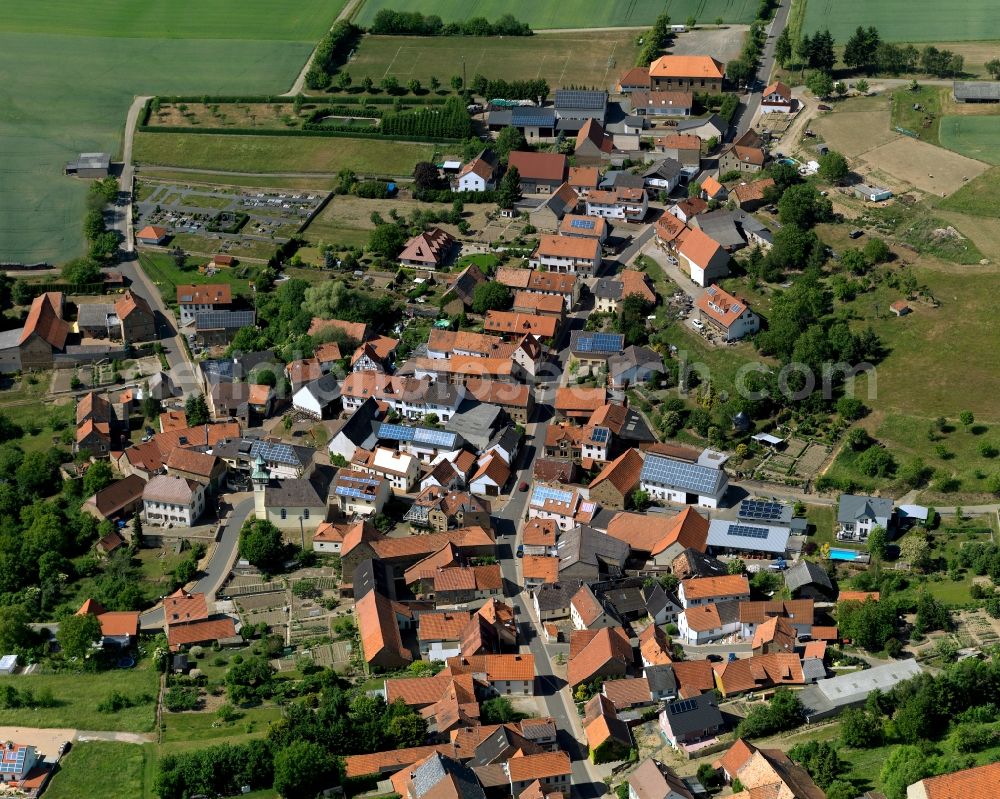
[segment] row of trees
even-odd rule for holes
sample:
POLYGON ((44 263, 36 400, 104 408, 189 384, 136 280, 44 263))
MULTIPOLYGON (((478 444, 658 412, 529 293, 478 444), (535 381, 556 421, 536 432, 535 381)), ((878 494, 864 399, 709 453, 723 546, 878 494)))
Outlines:
POLYGON ((483 17, 473 17, 462 21, 445 24, 439 15, 425 15, 419 12, 407 12, 381 8, 376 14, 369 29, 369 33, 380 35, 407 35, 430 36, 439 35, 492 36, 530 36, 534 33, 528 24, 520 21, 510 14, 504 14, 493 23, 483 17))
POLYGON ((461 98, 453 97, 448 99, 443 109, 432 108, 389 114, 382 118, 379 130, 384 136, 418 136, 422 137, 464 139, 472 135, 472 121, 461 98))
POLYGON ((550 94, 550 87, 545 79, 508 80, 496 78, 489 79, 482 75, 477 73, 470 83, 469 88, 476 95, 486 99, 531 100, 536 101, 543 100, 550 94))
POLYGON ((308 88, 314 90, 321 90, 328 87, 337 69, 346 61, 362 32, 360 28, 347 21, 343 20, 336 23, 326 35, 319 42, 311 65, 305 76, 305 83, 308 88))
POLYGON ((671 21, 669 14, 663 12, 656 19, 651 29, 645 34, 642 47, 637 55, 636 66, 646 67, 659 56, 672 40, 671 21))

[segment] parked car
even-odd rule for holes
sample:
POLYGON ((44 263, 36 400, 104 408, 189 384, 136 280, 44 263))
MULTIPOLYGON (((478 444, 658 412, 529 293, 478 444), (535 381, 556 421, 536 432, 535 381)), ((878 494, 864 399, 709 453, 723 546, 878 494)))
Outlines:
POLYGON ((849 238, 853 239, 857 239, 861 237, 864 233, 861 229, 854 229, 849 234, 849 238))
POLYGON ((522 481, 519 486, 518 489, 520 492, 524 492, 528 490, 528 484, 526 481, 522 481))
POLYGON ((704 323, 699 319, 692 320, 692 324, 696 329, 701 330, 704 328, 704 323))
POLYGON ((525 557, 524 556, 524 546, 525 545, 521 544, 517 547, 516 553, 516 557, 521 558, 525 557))
POLYGON ((829 111, 833 109, 829 106, 824 104, 819 104, 818 106, 818 110, 823 111, 829 111))

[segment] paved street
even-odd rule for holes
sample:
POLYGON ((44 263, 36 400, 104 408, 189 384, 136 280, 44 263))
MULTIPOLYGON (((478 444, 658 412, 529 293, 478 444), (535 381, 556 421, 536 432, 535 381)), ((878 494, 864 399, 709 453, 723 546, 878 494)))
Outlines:
POLYGON ((777 8, 767 32, 768 34, 754 82, 751 84, 753 91, 739 107, 733 123, 737 137, 749 129, 760 106, 762 89, 766 87, 775 63, 774 53, 776 40, 787 24, 790 11, 791 0, 782 0, 781 5, 777 8))
MULTIPOLYGON (((235 564, 237 555, 240 530, 245 520, 253 510, 254 502, 252 495, 244 493, 230 496, 236 502, 206 565, 201 576, 189 589, 193 592, 203 592, 211 602, 235 564)), ((141 629, 163 628, 164 620, 162 604, 140 615, 141 629)))

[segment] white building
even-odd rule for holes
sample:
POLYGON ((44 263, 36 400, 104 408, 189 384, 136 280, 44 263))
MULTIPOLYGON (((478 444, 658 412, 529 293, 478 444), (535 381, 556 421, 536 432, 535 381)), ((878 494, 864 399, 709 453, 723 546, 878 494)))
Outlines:
POLYGON ((732 295, 713 284, 702 293, 696 302, 700 320, 717 333, 726 341, 734 341, 757 332, 760 327, 760 317, 750 309, 746 300, 732 295))
POLYGON ((718 507, 728 487, 728 477, 723 467, 728 458, 725 454, 707 449, 701 453, 696 461, 683 458, 652 453, 647 453, 640 476, 640 487, 654 499, 670 503, 691 505, 712 508, 718 507))
POLYGON ((547 272, 588 276, 594 276, 602 264, 602 253, 600 243, 597 239, 549 235, 544 235, 541 239, 536 250, 531 256, 530 263, 533 268, 544 268, 547 272))
POLYGON ((232 303, 232 294, 230 284, 226 283, 219 284, 189 285, 177 285, 177 302, 180 313, 180 322, 182 326, 194 322, 198 313, 226 308, 232 303))
POLYGON ((677 251, 680 258, 680 266, 690 277, 695 284, 704 287, 729 274, 729 255, 721 245, 705 233, 697 228, 692 228, 687 231, 677 251))
POLYGON ((608 219, 618 219, 639 222, 644 219, 648 210, 648 197, 644 188, 621 188, 605 191, 593 191, 586 197, 586 215, 600 217, 608 219))
POLYGON ((388 482, 394 494, 407 494, 414 489, 420 475, 419 460, 411 454, 399 452, 383 447, 377 447, 363 462, 355 460, 354 469, 381 477, 388 482))
POLYGON ((341 470, 335 478, 331 491, 331 498, 343 515, 349 518, 356 516, 371 517, 381 512, 390 494, 390 485, 387 480, 358 471, 341 470))
POLYGON ((143 490, 143 507, 145 520, 150 523, 162 526, 171 525, 189 527, 200 517, 205 508, 205 486, 192 480, 168 475, 156 475, 149 480, 143 490))

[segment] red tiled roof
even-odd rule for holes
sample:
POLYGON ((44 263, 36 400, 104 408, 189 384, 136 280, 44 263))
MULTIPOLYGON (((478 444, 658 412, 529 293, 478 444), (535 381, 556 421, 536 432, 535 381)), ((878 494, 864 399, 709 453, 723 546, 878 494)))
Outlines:
POLYGON ((391 601, 374 591, 370 591, 354 604, 364 657, 370 663, 376 660, 382 652, 387 652, 402 661, 412 660, 412 654, 403 647, 399 629, 391 601))
POLYGON ((167 633, 170 650, 176 650, 180 645, 194 644, 231 638, 236 635, 235 623, 232 618, 226 617, 214 619, 209 619, 181 624, 168 624, 167 633))
POLYGON ((622 628, 604 628, 595 632, 589 631, 573 631, 570 643, 570 657, 568 667, 568 681, 572 687, 589 681, 600 674, 611 663, 618 663, 622 673, 633 663, 633 652, 627 636, 622 628))
POLYGON ((344 333, 346 337, 356 342, 361 342, 367 339, 369 333, 367 324, 358 322, 351 322, 335 319, 325 319, 314 317, 311 321, 308 331, 308 335, 313 336, 318 334, 325 330, 338 330, 344 333))
POLYGON ((538 579, 547 584, 557 583, 558 579, 559 558, 554 556, 538 555, 524 555, 522 566, 523 576, 527 579, 538 579))
POLYGON ((399 260, 412 261, 417 261, 424 264, 433 265, 439 264, 455 242, 454 238, 444 230, 435 227, 410 239, 399 256, 399 260))
POLYGON ((589 489, 593 490, 606 482, 610 483, 616 490, 624 496, 628 496, 639 485, 639 478, 643 465, 643 459, 640 453, 634 449, 628 449, 617 458, 606 465, 590 484, 589 489))
POLYGON ((617 710, 624 710, 638 705, 647 704, 652 700, 648 680, 644 677, 609 680, 603 683, 603 693, 612 703, 617 710))
POLYGON ((922 780, 927 799, 996 799, 1000 785, 1000 761, 940 776, 927 778, 922 780))
POLYGON ((227 305, 232 303, 232 294, 231 285, 226 283, 219 284, 185 285, 177 285, 177 304, 200 304, 227 305))
POLYGON ((562 751, 556 751, 530 755, 516 755, 508 760, 508 771, 511 782, 519 782, 571 774, 571 764, 568 754, 562 751))
POLYGON ((508 167, 516 167, 521 179, 552 181, 563 181, 566 175, 567 167, 567 160, 565 155, 553 153, 543 153, 516 151, 509 153, 508 167))
POLYGON ((164 598, 163 602, 166 624, 181 623, 206 619, 208 615, 206 598, 204 593, 189 593, 179 588, 176 592, 164 598))
POLYGON ((699 599, 706 599, 734 595, 744 595, 749 596, 749 584, 745 575, 726 575, 715 577, 702 577, 683 580, 681 584, 686 600, 699 599))
POLYGON ((59 350, 64 348, 70 329, 69 324, 62 319, 62 292, 47 292, 40 295, 33 300, 30 310, 18 341, 19 345, 23 344, 33 335, 37 335, 52 347, 59 350))
POLYGON ((710 56, 698 55, 664 55, 652 62, 649 67, 650 78, 685 78, 721 80, 724 76, 724 65, 710 56))

